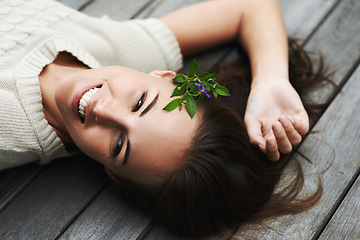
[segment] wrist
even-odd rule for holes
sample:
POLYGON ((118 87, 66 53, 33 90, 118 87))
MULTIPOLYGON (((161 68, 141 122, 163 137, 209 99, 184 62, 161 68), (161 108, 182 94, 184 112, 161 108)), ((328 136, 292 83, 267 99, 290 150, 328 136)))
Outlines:
POLYGON ((251 87, 251 88, 262 85, 270 85, 287 84, 289 83, 289 80, 288 73, 269 72, 266 74, 260 74, 254 75, 252 80, 251 87))

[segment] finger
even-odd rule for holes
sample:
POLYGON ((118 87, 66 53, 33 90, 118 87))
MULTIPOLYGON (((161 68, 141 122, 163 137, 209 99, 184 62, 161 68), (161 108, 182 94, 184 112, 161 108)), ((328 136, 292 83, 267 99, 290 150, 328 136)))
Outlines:
POLYGON ((261 128, 261 124, 255 120, 250 121, 246 121, 245 119, 245 124, 247 129, 250 141, 250 143, 256 146, 258 146, 261 151, 265 152, 266 150, 265 144, 265 140, 262 133, 261 128))
POLYGON ((304 135, 308 133, 309 129, 309 120, 307 116, 307 115, 302 118, 298 118, 290 117, 290 120, 291 118, 293 123, 292 123, 294 128, 302 135, 304 135))
POLYGON ((279 117, 279 121, 282 125, 286 133, 288 139, 292 145, 298 145, 301 141, 302 137, 301 136, 297 131, 289 120, 284 117, 279 117))
POLYGON ((278 122, 274 124, 272 128, 273 130, 273 132, 277 141, 277 144, 279 149, 281 153, 289 153, 292 149, 292 145, 289 140, 285 131, 280 122, 278 122))
POLYGON ((271 161, 275 161, 279 160, 280 156, 280 154, 278 150, 278 146, 277 145, 276 140, 273 136, 273 138, 267 139, 266 142, 266 157, 271 161))

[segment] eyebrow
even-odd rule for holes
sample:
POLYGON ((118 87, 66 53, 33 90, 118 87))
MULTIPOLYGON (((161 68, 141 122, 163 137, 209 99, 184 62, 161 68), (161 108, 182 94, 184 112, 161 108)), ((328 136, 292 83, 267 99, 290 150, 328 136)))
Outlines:
POLYGON ((122 164, 123 167, 128 161, 128 159, 130 152, 130 142, 128 139, 127 144, 127 146, 125 152, 124 160, 122 164))
POLYGON ((156 103, 158 99, 159 95, 160 94, 157 94, 151 103, 141 112, 140 117, 141 117, 149 111, 156 103))

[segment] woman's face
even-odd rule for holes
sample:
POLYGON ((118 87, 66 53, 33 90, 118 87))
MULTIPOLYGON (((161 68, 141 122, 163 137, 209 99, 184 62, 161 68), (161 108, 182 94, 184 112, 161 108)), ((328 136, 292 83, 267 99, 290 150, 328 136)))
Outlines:
POLYGON ((141 182, 158 179, 181 165, 182 154, 190 142, 198 125, 200 116, 198 112, 192 120, 185 109, 181 111, 176 110, 168 112, 161 109, 171 100, 170 96, 174 88, 172 81, 175 73, 158 71, 147 75, 124 67, 104 67, 106 68, 93 69, 76 72, 65 79, 58 86, 55 93, 56 104, 61 113, 67 132, 79 149, 92 158, 100 162, 117 175, 137 182, 141 182), (83 112, 79 114, 79 108, 83 112))

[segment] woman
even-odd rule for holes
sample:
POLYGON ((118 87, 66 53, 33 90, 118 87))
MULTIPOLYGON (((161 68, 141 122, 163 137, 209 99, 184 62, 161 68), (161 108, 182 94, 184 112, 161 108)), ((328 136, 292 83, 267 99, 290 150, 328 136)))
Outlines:
POLYGON ((163 218, 173 228, 182 232, 202 236, 226 231, 248 220, 269 216, 265 213, 274 206, 289 206, 289 210, 280 211, 273 214, 301 211, 313 205, 318 197, 314 195, 304 206, 297 208, 293 196, 289 197, 272 193, 280 175, 280 167, 265 160, 265 156, 272 161, 279 160, 280 153, 287 153, 301 141, 301 135, 307 133, 309 124, 308 117, 300 98, 289 82, 288 61, 288 44, 278 1, 230 0, 204 2, 169 14, 160 19, 138 20, 121 23, 91 18, 49 0, 33 0, 29 1, 3 1, 0 6, 2 16, 1 61, 1 110, 0 170, 35 161, 43 165, 55 158, 71 155, 75 146, 90 157, 102 163, 111 177, 125 187, 130 196, 153 212, 155 217, 163 218), (169 102, 174 87, 172 80, 177 74, 172 71, 181 68, 181 57, 237 40, 245 49, 250 57, 252 81, 244 118, 245 127, 240 117, 224 106, 212 101, 204 101, 192 120, 184 110, 167 112, 161 109, 169 102))

